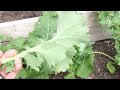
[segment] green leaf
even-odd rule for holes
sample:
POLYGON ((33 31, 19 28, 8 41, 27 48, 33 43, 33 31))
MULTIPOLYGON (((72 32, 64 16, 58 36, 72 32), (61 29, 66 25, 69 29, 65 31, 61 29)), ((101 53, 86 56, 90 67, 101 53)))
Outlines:
POLYGON ((65 79, 75 79, 75 76, 73 71, 72 73, 70 73, 64 76, 65 79))
POLYGON ((41 57, 36 57, 33 55, 29 53, 27 53, 25 57, 26 62, 27 66, 29 66, 33 69, 37 71, 39 71, 39 66, 40 68, 43 61, 41 57))
POLYGON ((12 62, 8 62, 6 66, 7 66, 6 69, 6 73, 11 72, 13 69, 14 71, 14 61, 10 61, 12 62))
POLYGON ((1 50, 4 52, 9 50, 13 48, 11 44, 6 44, 8 45, 1 46, 1 50))
POLYGON ((50 11, 51 16, 55 16, 54 17, 58 16, 57 12, 55 11, 50 11))
POLYGON ((41 68, 39 72, 36 71, 32 69, 26 69, 27 76, 26 79, 49 79, 49 75, 50 75, 52 71, 48 66, 46 63, 43 63, 41 66, 41 68))
POLYGON ((98 18, 100 19, 99 22, 103 25, 104 25, 108 24, 109 20, 109 18, 107 18, 108 14, 108 12, 103 11, 102 10, 99 14, 98 18))
POLYGON ((3 41, 9 41, 13 39, 13 38, 8 36, 2 35, 0 35, 0 42, 3 41))
MULTIPOLYGON (((58 26, 56 36, 54 36, 54 38, 37 46, 33 48, 30 52, 35 52, 40 54, 40 57, 44 57, 43 59, 47 62, 50 67, 54 66, 55 68, 56 66, 55 71, 58 72, 63 71, 63 72, 67 70, 69 68, 69 64, 72 64, 72 60, 73 56, 76 52, 75 47, 74 49, 73 45, 78 45, 82 42, 80 41, 87 41, 85 42, 89 41, 87 31, 88 33, 88 29, 87 26, 81 26, 85 24, 81 24, 81 19, 79 15, 78 15, 74 12, 59 12, 58 15, 59 19, 58 17, 58 26), (73 20, 71 23, 68 21, 73 20), (63 21, 64 23, 64 24, 62 23, 63 21), (71 18, 72 17, 74 18, 71 18)), ((34 58, 34 59, 29 60, 30 58, 26 58, 29 56, 30 57, 29 55, 25 57, 27 64, 27 65, 32 67, 33 68, 37 70, 38 69, 34 68, 40 66, 40 64, 38 65, 34 64, 33 60, 36 59, 36 58, 32 56, 31 58, 34 58)), ((36 63, 38 63, 37 60, 36 63)))
POLYGON ((72 59, 69 57, 66 58, 62 61, 60 63, 56 64, 55 69, 56 74, 57 73, 64 72, 71 67, 68 66, 71 64, 73 64, 72 59))
POLYGON ((6 39, 7 37, 3 35, 0 35, 0 41, 2 41, 6 39))
POLYGON ((107 64, 107 68, 110 72, 112 74, 116 71, 115 67, 111 64, 113 63, 109 61, 107 64))
MULTIPOLYGON (((73 57, 76 53, 77 52, 74 46, 75 45, 79 46, 82 43, 86 43, 86 44, 90 42, 89 39, 88 34, 88 30, 89 30, 85 21, 86 20, 84 15, 80 15, 73 11, 58 11, 57 14, 58 14, 57 25, 57 30, 55 34, 53 35, 54 30, 56 30, 56 26, 55 20, 57 19, 52 19, 54 18, 50 16, 48 12, 45 12, 39 19, 40 25, 40 29, 41 33, 40 37, 44 38, 47 41, 42 43, 31 48, 17 55, 19 57, 24 57, 26 62, 27 66, 31 66, 29 67, 37 71, 39 71, 39 67, 41 67, 41 63, 44 62, 46 62, 48 66, 52 69, 54 68, 55 72, 57 73, 61 72, 65 72, 68 68, 69 70, 69 65, 73 64, 73 60, 72 62, 73 57), (39 54, 36 56, 39 56, 39 60, 33 53, 39 54), (54 23, 55 25, 53 25, 54 23)), ((84 50, 84 47, 81 47, 81 50, 84 50)), ((5 63, 6 60, 2 62, 5 63)), ((11 59, 13 59, 12 57, 11 59)), ((90 64, 89 66, 91 66, 90 64)), ((9 59, 10 61, 10 58, 9 59)))
POLYGON ((29 41, 29 46, 31 47, 35 46, 39 44, 41 44, 42 40, 42 39, 35 36, 36 35, 31 36, 33 35, 29 36, 28 43, 29 41))
POLYGON ((81 77, 82 78, 87 78, 94 70, 93 66, 94 60, 94 54, 92 52, 92 47, 90 47, 89 44, 85 49, 83 54, 82 52, 82 56, 81 54, 78 59, 75 59, 78 61, 76 61, 78 64, 78 66, 75 72, 77 76, 81 77))
POLYGON ((1 71, 3 69, 6 68, 6 73, 11 72, 13 69, 14 71, 14 61, 11 61, 7 63, 2 65, 2 68, 0 68, 1 71))
POLYGON ((93 65, 91 65, 91 61, 89 60, 84 60, 84 62, 83 60, 79 66, 76 71, 76 75, 81 77, 82 78, 87 78, 93 71, 93 65))
POLYGON ((54 36, 52 35, 56 32, 57 28, 57 15, 52 15, 56 13, 52 13, 51 15, 51 12, 47 11, 49 12, 43 12, 43 16, 41 16, 39 17, 39 21, 36 25, 35 27, 37 27, 34 29, 38 29, 40 33, 39 32, 39 36, 45 40, 45 41, 49 40, 54 36))
POLYGON ((55 38, 58 39, 65 39, 63 40, 70 39, 77 39, 87 41, 89 41, 89 38, 87 37, 88 33, 88 29, 87 24, 84 25, 85 20, 85 16, 83 15, 78 15, 77 13, 70 11, 67 12, 63 11, 64 12, 60 11, 58 13, 58 18, 59 16, 58 21, 57 34, 55 38))
POLYGON ((18 78, 22 79, 25 79, 27 76, 26 70, 24 69, 20 70, 20 71, 16 77, 16 79, 20 79, 18 78))
POLYGON ((24 39, 26 38, 18 38, 12 41, 11 42, 12 47, 16 48, 18 50, 16 51, 22 50, 26 40, 24 39))

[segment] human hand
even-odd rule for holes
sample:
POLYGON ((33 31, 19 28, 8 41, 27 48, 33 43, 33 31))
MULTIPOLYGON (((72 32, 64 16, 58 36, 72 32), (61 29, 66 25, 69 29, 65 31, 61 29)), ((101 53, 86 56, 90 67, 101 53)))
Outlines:
MULTIPOLYGON (((17 75, 22 67, 22 60, 19 58, 18 57, 15 61, 14 70, 8 73, 6 73, 6 68, 4 68, 4 69, 0 71, 0 75, 5 79, 14 79, 17 75)), ((17 53, 17 51, 13 49, 11 50, 10 50, 4 53, 1 51, 0 52, 0 67, 2 63, 2 59, 3 60, 7 58, 15 56, 17 53)))

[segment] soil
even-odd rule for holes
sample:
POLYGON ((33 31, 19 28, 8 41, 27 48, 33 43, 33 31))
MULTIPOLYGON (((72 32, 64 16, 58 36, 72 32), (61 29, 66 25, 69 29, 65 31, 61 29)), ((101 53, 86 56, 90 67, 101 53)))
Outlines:
POLYGON ((52 76, 51 74, 49 78, 52 79, 64 79, 64 76, 68 74, 67 72, 63 72, 65 73, 60 73, 56 75, 53 74, 52 76))
POLYGON ((0 11, 0 23, 5 22, 17 20, 24 19, 28 18, 37 17, 40 15, 41 15, 41 11, 0 11))
MULTIPOLYGON (((88 78, 91 79, 119 79, 120 77, 120 69, 116 69, 118 70, 113 74, 109 74, 111 73, 107 70, 106 65, 106 63, 111 59, 107 57, 99 54, 96 54, 95 57, 95 61, 94 65, 95 69, 94 73, 88 78)), ((23 19, 34 17, 36 17, 40 15, 41 13, 41 11, 0 11, 0 23, 3 22, 18 20, 23 19)), ((98 41, 94 43, 93 48, 94 51, 97 51, 105 53, 111 56, 112 57, 114 57, 115 53, 114 45, 114 41, 113 39, 109 39, 109 40, 98 41)), ((50 78, 53 79, 62 79, 65 77, 63 76, 67 74, 65 73, 61 73, 56 75, 51 75, 50 78)))
MULTIPOLYGON (((107 69, 106 65, 108 61, 113 61, 111 59, 103 55, 99 54, 95 54, 95 64, 94 62, 95 73, 94 73, 88 78, 95 79, 120 79, 120 70, 118 66, 114 66, 118 69, 117 70, 114 74, 110 74, 110 73, 107 69)), ((114 44, 114 40, 112 39, 108 39, 110 40, 97 41, 93 46, 93 51, 97 51, 102 52, 114 58, 116 52, 115 51, 114 44)))

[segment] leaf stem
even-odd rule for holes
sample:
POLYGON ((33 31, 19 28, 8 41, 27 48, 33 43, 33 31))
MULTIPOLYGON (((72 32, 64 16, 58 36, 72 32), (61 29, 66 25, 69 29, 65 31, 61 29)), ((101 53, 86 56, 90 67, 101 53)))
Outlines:
POLYGON ((114 61, 116 60, 112 57, 102 52, 92 52, 95 54, 101 54, 108 57, 114 61))
POLYGON ((13 57, 8 58, 4 60, 2 60, 2 64, 4 64, 14 60, 18 57, 22 58, 23 57, 29 52, 34 52, 40 49, 38 49, 39 46, 39 48, 43 45, 41 44, 39 45, 38 45, 34 47, 20 53, 13 57))

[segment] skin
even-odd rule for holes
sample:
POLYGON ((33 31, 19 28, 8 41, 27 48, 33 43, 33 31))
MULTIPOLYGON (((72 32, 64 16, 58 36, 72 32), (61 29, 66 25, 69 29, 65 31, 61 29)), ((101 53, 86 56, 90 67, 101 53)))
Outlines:
MULTIPOLYGON (((18 57, 17 59, 16 57, 14 68, 14 70, 8 73, 6 73, 6 68, 4 68, 4 69, 0 71, 0 75, 5 79, 15 79, 15 78, 21 69, 22 67, 22 60, 18 57)), ((2 63, 1 64, 2 60, 3 60, 7 58, 15 56, 17 53, 18 52, 14 49, 10 50, 4 53, 1 51, 0 52, 0 67, 2 63)))

